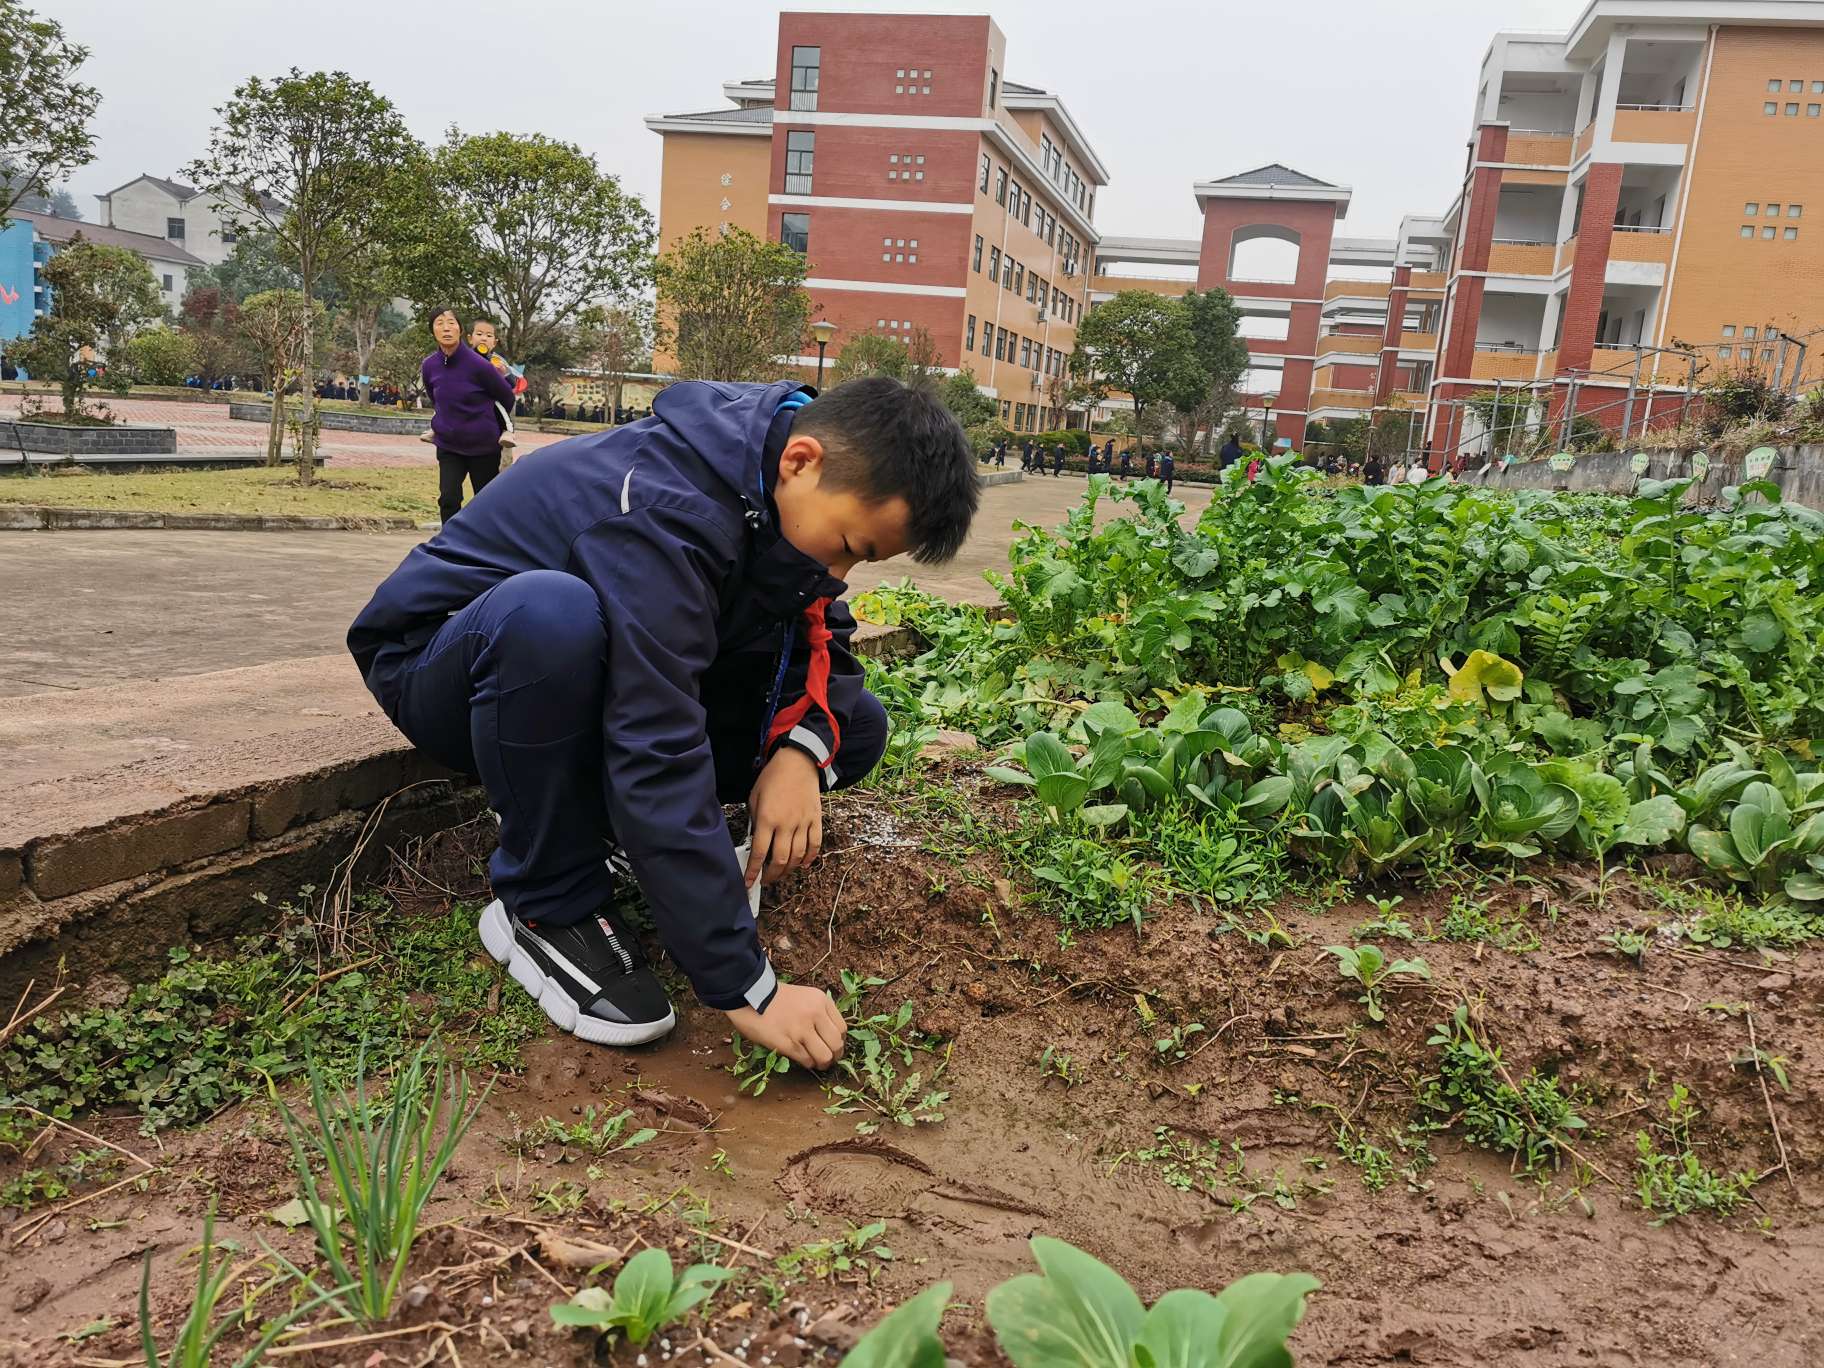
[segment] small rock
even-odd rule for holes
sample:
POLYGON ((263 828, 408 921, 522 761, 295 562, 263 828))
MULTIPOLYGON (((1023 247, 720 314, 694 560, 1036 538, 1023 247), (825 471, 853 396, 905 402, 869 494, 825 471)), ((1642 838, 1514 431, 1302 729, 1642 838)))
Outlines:
POLYGON ((922 759, 940 759, 953 754, 978 750, 979 742, 975 736, 966 732, 950 729, 941 729, 931 741, 927 742, 920 753, 922 759))
POLYGON ((16 1293, 10 1308, 17 1313, 29 1312, 47 1297, 52 1290, 52 1284, 47 1279, 41 1277, 32 1279, 24 1284, 16 1293))
POLYGON ((525 1348, 529 1343, 531 1335, 531 1321, 526 1318, 520 1318, 513 1321, 508 1328, 507 1337, 510 1344, 517 1348, 525 1348))
POLYGON ((1792 988, 1793 980, 1792 975, 1785 973, 1776 973, 1767 976, 1758 981, 1756 986, 1763 991, 1774 992, 1784 991, 1792 988))
POLYGON ((427 1285, 420 1283, 412 1286, 405 1294, 405 1301, 410 1308, 416 1309, 422 1306, 431 1294, 431 1290, 427 1285))
POLYGON ((982 981, 976 980, 966 985, 963 991, 964 997, 970 1002, 979 1006, 987 1001, 989 996, 988 986, 982 981))

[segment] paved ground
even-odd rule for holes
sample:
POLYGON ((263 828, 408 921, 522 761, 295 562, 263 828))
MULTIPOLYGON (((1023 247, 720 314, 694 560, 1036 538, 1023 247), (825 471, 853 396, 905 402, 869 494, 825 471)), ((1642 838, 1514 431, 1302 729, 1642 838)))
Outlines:
MULTIPOLYGON (((376 584, 416 541, 416 534, 148 532, 0 533, 0 762, 0 789, 220 741, 271 735, 366 711, 372 706, 342 649, 345 627, 376 584)), ((1083 479, 1065 475, 988 488, 973 536, 955 563, 937 570, 897 560, 857 569, 855 588, 906 578, 955 599, 992 600, 983 569, 1004 566, 1015 519, 1054 525, 1082 495, 1083 479)), ((1194 514, 1207 502, 1207 490, 1182 491, 1194 514)))
MULTIPOLYGON (((179 454, 265 454, 266 423, 231 419, 225 404, 122 398, 103 395, 102 399, 122 422, 176 427, 179 454)), ((319 444, 332 466, 435 466, 432 448, 415 437, 340 431, 324 429, 319 444)), ((517 451, 526 452, 562 439, 558 435, 519 433, 517 451)), ((19 396, 0 396, 0 419, 17 416, 19 396)))

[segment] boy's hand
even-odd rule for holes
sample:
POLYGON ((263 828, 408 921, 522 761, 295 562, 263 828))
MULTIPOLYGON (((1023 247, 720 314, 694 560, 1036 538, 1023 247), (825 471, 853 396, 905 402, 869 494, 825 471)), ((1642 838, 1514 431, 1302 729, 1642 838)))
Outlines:
POLYGON ((782 747, 763 769, 750 795, 751 848, 744 881, 751 888, 764 869, 765 883, 772 884, 794 869, 804 868, 818 855, 821 844, 821 777, 815 764, 806 754, 790 746, 782 747))
POLYGON ((807 986, 781 984, 764 1015, 746 1007, 726 1012, 731 1024, 746 1040, 782 1054, 806 1069, 826 1069, 842 1054, 846 1024, 827 992, 807 986))

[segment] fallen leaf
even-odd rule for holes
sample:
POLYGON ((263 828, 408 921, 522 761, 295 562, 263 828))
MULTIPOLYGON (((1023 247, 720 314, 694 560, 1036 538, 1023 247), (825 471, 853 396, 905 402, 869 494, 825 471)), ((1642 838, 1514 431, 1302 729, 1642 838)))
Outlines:
POLYGON ((310 1219, 308 1211, 302 1199, 294 1196, 294 1198, 271 1210, 267 1214, 270 1220, 288 1229, 295 1229, 309 1224, 310 1219))

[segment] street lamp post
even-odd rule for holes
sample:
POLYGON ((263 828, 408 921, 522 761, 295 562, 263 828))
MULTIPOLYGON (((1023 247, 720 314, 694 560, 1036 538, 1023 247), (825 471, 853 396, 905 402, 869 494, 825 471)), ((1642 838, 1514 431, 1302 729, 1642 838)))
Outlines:
POLYGON ((827 346, 837 330, 837 325, 826 319, 822 319, 810 325, 817 342, 818 352, 817 377, 816 386, 822 388, 827 346))
POLYGON ((1263 452, 1269 452, 1271 448, 1270 426, 1271 422, 1271 413, 1277 398, 1277 394, 1266 394, 1262 396, 1264 412, 1261 434, 1261 448, 1263 452))

